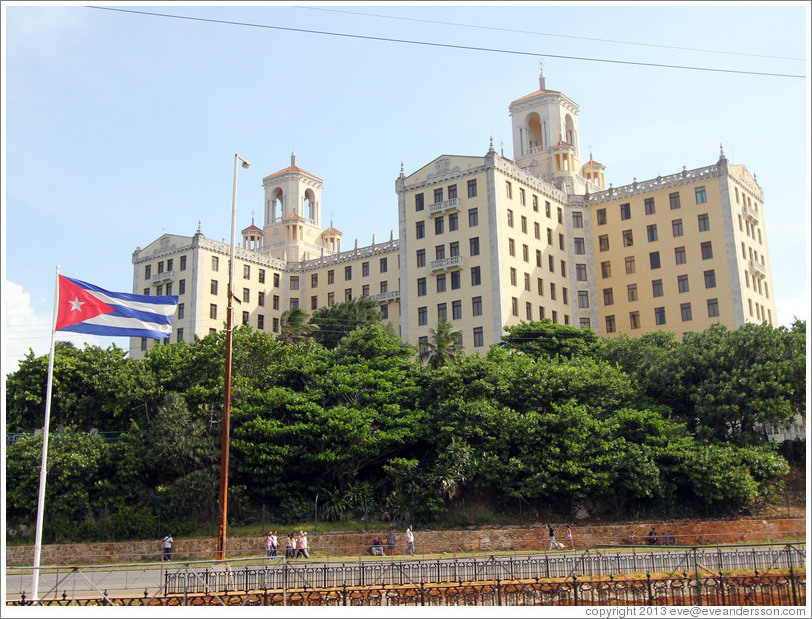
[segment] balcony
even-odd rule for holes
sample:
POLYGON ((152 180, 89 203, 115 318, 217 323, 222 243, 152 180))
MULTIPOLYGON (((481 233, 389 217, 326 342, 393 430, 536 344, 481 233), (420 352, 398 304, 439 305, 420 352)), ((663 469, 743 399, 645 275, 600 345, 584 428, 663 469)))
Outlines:
POLYGON ((455 197, 444 201, 433 204, 428 207, 428 214, 431 216, 439 214, 443 214, 448 211, 460 211, 460 205, 459 198, 455 197))
POLYGON ((386 302, 400 299, 400 290, 396 291, 392 291, 386 292, 371 296, 370 299, 380 302, 386 302))
POLYGON ((758 223, 759 219, 758 211, 750 206, 742 205, 742 210, 745 217, 752 222, 758 223))
POLYGON ((171 281, 174 275, 174 271, 164 271, 151 276, 150 281, 152 285, 160 283, 166 281, 171 281))
POLYGON ((453 257, 431 261, 430 264, 430 272, 434 273, 438 271, 445 271, 462 268, 462 256, 451 256, 453 257))
POLYGON ((766 267, 754 260, 749 260, 749 267, 752 272, 759 277, 762 278, 766 277, 766 267))

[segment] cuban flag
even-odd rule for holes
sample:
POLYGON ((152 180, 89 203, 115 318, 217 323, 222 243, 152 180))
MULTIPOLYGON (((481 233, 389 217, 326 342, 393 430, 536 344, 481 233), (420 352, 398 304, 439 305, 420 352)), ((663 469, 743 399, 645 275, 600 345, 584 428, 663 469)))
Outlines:
POLYGON ((111 292, 83 281, 59 275, 58 311, 55 329, 102 336, 117 336, 162 339, 171 337, 171 323, 178 301, 178 296, 155 296, 116 292, 111 292))

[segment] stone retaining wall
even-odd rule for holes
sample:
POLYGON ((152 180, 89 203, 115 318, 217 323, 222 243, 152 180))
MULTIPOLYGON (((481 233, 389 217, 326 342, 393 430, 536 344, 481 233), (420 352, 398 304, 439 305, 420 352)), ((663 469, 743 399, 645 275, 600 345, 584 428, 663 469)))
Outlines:
MULTIPOLYGON (((706 521, 665 521, 625 524, 578 524, 573 529, 576 549, 600 545, 643 544, 645 537, 653 527, 660 536, 670 531, 680 545, 772 542, 787 538, 806 538, 806 517, 793 518, 741 519, 706 521)), ((514 550, 546 550, 549 546, 547 530, 540 524, 525 527, 491 528, 439 531, 415 530, 415 546, 417 554, 478 551, 487 553, 514 550)), ((162 545, 160 540, 114 543, 58 544, 42 546, 41 561, 42 566, 84 564, 127 563, 145 561, 161 561, 162 545)), ((332 556, 351 556, 367 555, 375 533, 310 533, 308 539, 312 558, 323 559, 332 556)), ((172 560, 210 560, 216 557, 216 538, 180 538, 175 540, 172 560)), ((261 556, 265 554, 265 537, 228 537, 227 544, 227 557, 261 556)), ((6 545, 6 562, 8 566, 30 566, 33 562, 33 546, 10 546, 6 545)), ((398 529, 396 533, 396 555, 406 551, 405 531, 398 529)), ((558 541, 565 542, 565 524, 554 524, 558 541)), ((386 530, 379 535, 385 546, 386 530)), ((284 534, 280 532, 280 542, 284 548, 284 534)))

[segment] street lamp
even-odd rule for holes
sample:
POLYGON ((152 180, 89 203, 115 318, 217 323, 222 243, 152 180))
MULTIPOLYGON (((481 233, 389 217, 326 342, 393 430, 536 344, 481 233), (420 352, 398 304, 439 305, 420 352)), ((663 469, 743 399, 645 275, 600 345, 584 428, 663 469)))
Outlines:
POLYGON ((242 162, 242 167, 246 169, 250 166, 249 162, 236 153, 234 163, 231 233, 228 290, 225 362, 225 376, 224 403, 222 429, 219 501, 220 505, 217 548, 217 560, 225 560, 228 481, 231 392, 232 354, 233 324, 233 284, 235 265, 236 198, 237 194, 238 162, 242 162))

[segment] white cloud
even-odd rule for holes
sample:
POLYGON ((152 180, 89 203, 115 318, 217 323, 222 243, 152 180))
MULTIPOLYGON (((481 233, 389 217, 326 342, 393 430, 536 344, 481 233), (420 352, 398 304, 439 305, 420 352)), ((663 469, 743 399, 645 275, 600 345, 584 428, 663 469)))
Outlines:
POLYGON ((810 316, 810 301, 808 297, 782 298, 777 296, 776 301, 776 308, 778 325, 789 327, 795 318, 801 319, 809 322, 810 316))
MULTIPOLYGON (((50 348, 50 338, 53 318, 52 311, 39 312, 32 306, 30 293, 26 292, 23 287, 13 282, 4 281, 2 295, 4 304, 2 322, 2 336, 1 340, 3 376, 16 370, 20 361, 32 350, 37 356, 48 355, 50 348)), ((69 341, 79 348, 83 348, 85 344, 104 346, 99 338, 60 331, 56 336, 57 341, 69 341)))

